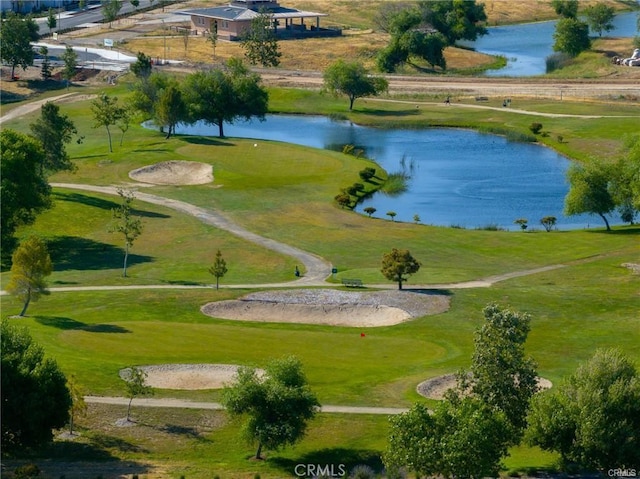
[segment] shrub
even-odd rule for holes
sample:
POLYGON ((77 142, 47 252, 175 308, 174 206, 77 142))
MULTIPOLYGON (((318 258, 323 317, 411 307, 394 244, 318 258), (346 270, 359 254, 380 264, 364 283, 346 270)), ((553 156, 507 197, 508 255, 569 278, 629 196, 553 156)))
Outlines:
POLYGON ((537 122, 533 122, 529 127, 530 131, 534 134, 536 135, 540 133, 543 127, 543 126, 541 123, 537 122))
POLYGON ((546 73, 550 73, 558 69, 563 68, 571 63, 571 58, 568 54, 560 52, 561 53, 555 53, 546 57, 545 61, 546 63, 546 73))
POLYGON ((14 472, 15 479, 27 479, 39 476, 41 472, 39 468, 36 464, 30 463, 17 467, 14 472))
POLYGON ((366 465, 358 465, 353 468, 349 477, 352 479, 375 479, 376 475, 375 471, 370 467, 366 465))

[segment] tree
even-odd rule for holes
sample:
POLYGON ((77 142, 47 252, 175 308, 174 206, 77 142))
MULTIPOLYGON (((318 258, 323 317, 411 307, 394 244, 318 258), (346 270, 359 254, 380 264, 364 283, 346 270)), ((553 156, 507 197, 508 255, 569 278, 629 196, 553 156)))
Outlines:
POLYGON ((390 217, 393 222, 396 215, 397 217, 397 213, 393 211, 390 211, 385 214, 390 217))
POLYGON ((395 472, 402 468, 409 468, 419 477, 441 476, 447 478, 469 478, 498 477, 501 459, 507 454, 506 420, 501 412, 492 409, 481 401, 474 398, 455 398, 442 401, 431 414, 423 404, 415 404, 409 411, 390 418, 390 431, 387 450, 382 459, 388 471, 395 472))
POLYGON ((143 228, 143 224, 139 217, 134 217, 132 213, 132 204, 135 199, 134 193, 118 187, 117 192, 121 199, 121 206, 112 209, 112 223, 109 228, 110 232, 122 233, 125 241, 125 251, 123 265, 123 277, 127 277, 127 264, 129 251, 137 237, 141 235, 143 228))
POLYGON ((575 164, 570 167, 567 174, 570 186, 570 190, 565 198, 565 213, 568 215, 574 215, 586 213, 595 214, 599 215, 605 223, 607 231, 611 229, 606 215, 613 211, 616 205, 609 188, 612 177, 611 167, 606 164, 593 162, 585 166, 575 164))
POLYGON ((598 33, 601 38, 603 31, 608 32, 614 29, 613 20, 615 16, 615 11, 613 7, 603 3, 596 3, 598 4, 587 6, 584 12, 588 23, 591 30, 598 33))
POLYGON ((538 391, 536 365, 532 358, 525 356, 524 347, 530 328, 531 316, 493 304, 484 307, 483 313, 486 323, 476 332, 474 343, 475 347, 470 370, 458 372, 458 389, 470 393, 490 407, 504 413, 510 429, 510 443, 514 445, 519 443, 526 425, 526 416, 531 398, 538 391))
POLYGON ((68 422, 71 399, 66 384, 66 378, 53 359, 44 357, 44 349, 34 342, 26 329, 14 326, 7 320, 1 320, 0 325, 1 383, 2 391, 1 414, 1 433, 3 452, 24 452, 26 448, 34 448, 45 444, 53 439, 52 429, 62 427, 68 422))
POLYGON ((122 146, 124 137, 130 126, 131 120, 131 111, 127 108, 123 108, 121 116, 118 120, 116 124, 119 129, 120 129, 122 133, 120 139, 120 146, 122 146))
POLYGON ((528 226, 528 220, 525 218, 519 218, 514 221, 514 225, 515 224, 519 225, 522 231, 526 231, 526 230, 528 226))
POLYGON ((23 302, 23 308, 19 315, 24 316, 31 301, 36 302, 43 295, 49 295, 45 278, 51 274, 53 270, 52 264, 46 243, 41 239, 37 237, 31 237, 21 243, 12 256, 11 278, 6 287, 7 291, 23 302))
POLYGON ((279 65, 281 55, 275 33, 273 15, 265 11, 261 10, 257 16, 252 19, 249 27, 241 36, 241 42, 242 46, 245 51, 245 56, 251 65, 261 64, 264 67, 275 67, 279 65))
POLYGON ((587 24, 575 18, 562 18, 557 23, 555 31, 553 35, 554 41, 553 50, 563 52, 572 57, 574 57, 591 47, 591 41, 589 37, 589 30, 587 24))
POLYGON ((554 216, 544 216, 540 221, 540 222, 543 226, 547 232, 550 232, 556 224, 558 219, 554 216))
POLYGON ((216 58, 216 49, 218 40, 217 21, 214 21, 212 30, 207 37, 207 39, 212 46, 213 50, 213 59, 215 62, 216 58))
POLYGON ((139 0, 130 0, 131 5, 133 6, 136 11, 139 6, 140 2, 139 0))
POLYGON ((171 84, 160 93, 155 109, 155 116, 157 121, 162 125, 167 126, 167 133, 165 138, 169 139, 171 135, 175 133, 175 126, 179 123, 187 119, 187 107, 182 97, 182 93, 177 85, 171 84))
POLYGON ((188 28, 184 28, 181 33, 182 33, 182 37, 184 46, 184 49, 185 59, 187 59, 188 44, 189 42, 191 32, 188 28))
POLYGON ((254 117, 263 120, 268 110, 268 93, 261 85, 261 79, 257 74, 251 73, 243 63, 236 59, 230 59, 224 69, 217 69, 205 72, 198 72, 188 76, 185 82, 185 96, 189 111, 189 121, 193 123, 202 120, 209 124, 218 126, 219 136, 224 137, 224 122, 232 123, 238 119, 249 120, 254 117))
POLYGON ((46 23, 50 31, 50 33, 52 32, 53 28, 55 28, 57 24, 56 16, 54 10, 51 8, 49 8, 48 13, 47 19, 46 23))
POLYGON ((402 283, 408 280, 408 276, 415 273, 420 269, 421 263, 414 258, 412 256, 408 250, 399 250, 393 247, 392 251, 383 255, 381 272, 388 280, 397 282, 399 291, 402 289, 402 283))
POLYGON ((62 55, 62 57, 64 64, 63 72, 63 76, 66 80, 67 89, 68 90, 71 79, 75 76, 78 63, 78 55, 73 49, 70 45, 67 45, 65 51, 62 55))
POLYGON ((110 126, 115 125, 122 117, 124 109, 117 104, 118 98, 116 97, 111 97, 103 93, 96 99, 91 102, 91 109, 93 113, 95 122, 93 127, 96 128, 103 126, 105 127, 108 135, 109 147, 109 152, 113 152, 110 126))
POLYGON ((556 388, 533 399, 529 416, 528 442, 545 450, 560 452, 565 464, 569 462, 576 463, 580 466, 605 471, 612 468, 630 468, 640 463, 640 376, 635 366, 619 350, 597 350, 592 358, 578 367, 577 371, 556 388))
POLYGON ((577 18, 579 4, 578 0, 552 0, 551 4, 555 12, 562 17, 567 18, 577 18))
POLYGON ((33 66, 35 54, 30 42, 38 40, 38 25, 29 15, 24 19, 10 11, 0 24, 0 56, 2 61, 11 65, 11 78, 15 78, 15 66, 21 66, 25 71, 28 66, 33 66))
POLYGON ((478 3, 474 0, 465 1, 451 0, 439 1, 435 2, 430 0, 420 0, 419 7, 423 22, 430 25, 434 28, 445 38, 448 45, 454 45, 457 40, 475 40, 480 36, 485 35, 487 31, 483 24, 488 20, 483 3, 478 3))
POLYGON ((43 57, 41 68, 41 73, 42 79, 46 81, 50 79, 52 75, 51 66, 50 60, 48 54, 48 48, 44 45, 39 48, 39 54, 43 57))
POLYGON ((137 54, 137 60, 131 64, 130 69, 133 74, 138 78, 145 80, 148 79, 152 72, 152 61, 151 57, 139 51, 137 54))
POLYGON ((339 60, 327 68, 323 75, 325 89, 335 94, 345 94, 349 99, 349 110, 353 109, 354 101, 358 98, 369 96, 375 96, 388 90, 388 83, 385 78, 377 77, 373 77, 368 75, 363 65, 357 62, 346 62, 343 60, 339 60))
POLYGON ((221 251, 218 250, 215 258, 213 266, 209 268, 208 272, 216 278, 216 290, 220 289, 219 288, 219 279, 223 277, 228 271, 226 264, 226 262, 222 257, 221 251))
POLYGON ((67 388, 69 392, 71 400, 71 404, 69 410, 69 433, 72 437, 74 434, 74 423, 76 417, 82 417, 86 415, 87 407, 84 396, 77 383, 74 375, 71 375, 67 380, 67 388))
POLYGON ((365 207, 363 211, 368 214, 369 218, 370 217, 378 210, 376 208, 372 207, 365 207))
POLYGON ((300 361, 294 357, 287 357, 270 362, 263 377, 253 368, 240 368, 236 376, 235 383, 223 389, 223 404, 232 416, 242 416, 246 417, 243 429, 246 438, 257 445, 256 459, 261 459, 262 448, 277 450, 288 444, 294 444, 302 438, 306 431, 307 422, 312 419, 320 406, 314 394, 308 386, 300 361))
POLYGON ((128 368, 128 373, 124 378, 127 396, 129 400, 127 411, 126 422, 131 422, 130 415, 131 407, 133 399, 140 396, 148 396, 153 395, 154 391, 151 387, 146 385, 147 372, 137 367, 133 366, 128 368))
POLYGON ((350 195, 344 192, 339 194, 334 197, 335 201, 343 208, 351 208, 352 206, 352 200, 350 195))
POLYGON ((122 7, 122 0, 101 0, 102 8, 102 12, 104 21, 109 23, 109 28, 111 28, 111 24, 117 17, 119 12, 122 7))
POLYGON ((40 174, 42 175, 54 173, 60 171, 73 171, 75 167, 71 161, 64 146, 71 141, 73 135, 78 133, 74 123, 67 115, 61 114, 59 106, 52 102, 46 102, 41 108, 41 112, 40 117, 29 125, 33 136, 41 143, 44 153, 43 161, 40 166, 40 174))
POLYGON ((0 192, 0 229, 3 259, 9 257, 15 246, 14 233, 19 226, 31 224, 35 221, 36 216, 51 206, 50 187, 45 178, 40 172, 40 166, 45 160, 45 155, 36 139, 9 129, 3 129, 0 133, 0 166, 2 174, 0 179, 1 183, 0 192))

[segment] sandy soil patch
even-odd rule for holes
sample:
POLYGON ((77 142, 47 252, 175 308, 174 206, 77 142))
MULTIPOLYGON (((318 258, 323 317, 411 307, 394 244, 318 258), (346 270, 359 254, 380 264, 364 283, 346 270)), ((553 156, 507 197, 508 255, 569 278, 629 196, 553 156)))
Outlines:
MULTIPOLYGON (((416 389, 419 394, 430 399, 440 400, 444 399, 445 393, 456 386, 456 378, 454 374, 448 374, 424 381, 418 385, 416 389)), ((539 390, 545 390, 551 388, 553 384, 549 380, 541 377, 537 377, 539 390)))
MULTIPOLYGON (((165 364, 161 365, 156 365, 140 366, 139 369, 143 370, 147 375, 145 383, 152 388, 164 389, 198 390, 207 389, 220 389, 234 381, 239 366, 227 364, 165 364)), ((129 377, 130 371, 128 367, 119 371, 120 377, 126 380, 129 377)), ((263 374, 263 370, 258 370, 259 373, 263 374)))
POLYGON ((213 182, 213 167, 207 164, 198 162, 172 160, 151 165, 133 170, 129 173, 129 177, 134 180, 139 182, 163 185, 199 185, 213 182))
POLYGON ((271 291, 250 294, 238 300, 221 301, 206 304, 200 310, 205 314, 216 318, 245 321, 299 323, 340 326, 371 327, 395 325, 418 317, 446 312, 449 307, 449 298, 445 295, 408 291, 356 292, 322 289, 271 291))

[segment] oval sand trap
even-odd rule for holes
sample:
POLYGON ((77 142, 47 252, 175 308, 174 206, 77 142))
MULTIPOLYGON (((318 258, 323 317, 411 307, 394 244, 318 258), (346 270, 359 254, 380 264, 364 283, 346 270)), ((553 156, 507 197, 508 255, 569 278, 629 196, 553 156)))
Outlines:
POLYGON ((207 164, 198 162, 172 160, 158 163, 133 170, 129 173, 129 177, 136 181, 147 183, 163 185, 197 185, 209 183, 213 182, 213 167, 207 164))
MULTIPOLYGON (((138 368, 147 374, 145 384, 151 387, 161 389, 200 390, 205 389, 220 389, 232 383, 239 368, 237 365, 225 364, 165 364, 161 365, 155 365, 141 366, 138 368)), ((119 371, 120 378, 127 380, 130 375, 130 369, 126 368, 119 371)), ((263 370, 258 370, 258 374, 264 374, 263 370)))
MULTIPOLYGON (((416 389, 419 394, 430 399, 440 400, 444 399, 445 393, 456 386, 456 378, 455 374, 448 374, 424 381, 418 385, 416 389)), ((553 386, 550 380, 538 376, 537 380, 539 391, 549 389, 553 386)))

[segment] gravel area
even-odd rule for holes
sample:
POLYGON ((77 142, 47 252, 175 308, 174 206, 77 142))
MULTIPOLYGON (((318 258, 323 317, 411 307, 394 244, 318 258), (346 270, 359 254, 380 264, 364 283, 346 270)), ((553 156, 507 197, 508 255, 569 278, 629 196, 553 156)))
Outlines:
POLYGON ((280 291, 267 291, 249 294, 239 300, 221 301, 207 304, 200 309, 206 315, 218 318, 246 321, 281 322, 363 327, 389 326, 423 316, 445 312, 449 307, 449 297, 445 295, 404 290, 400 291, 357 292, 330 289, 297 289, 280 291))

